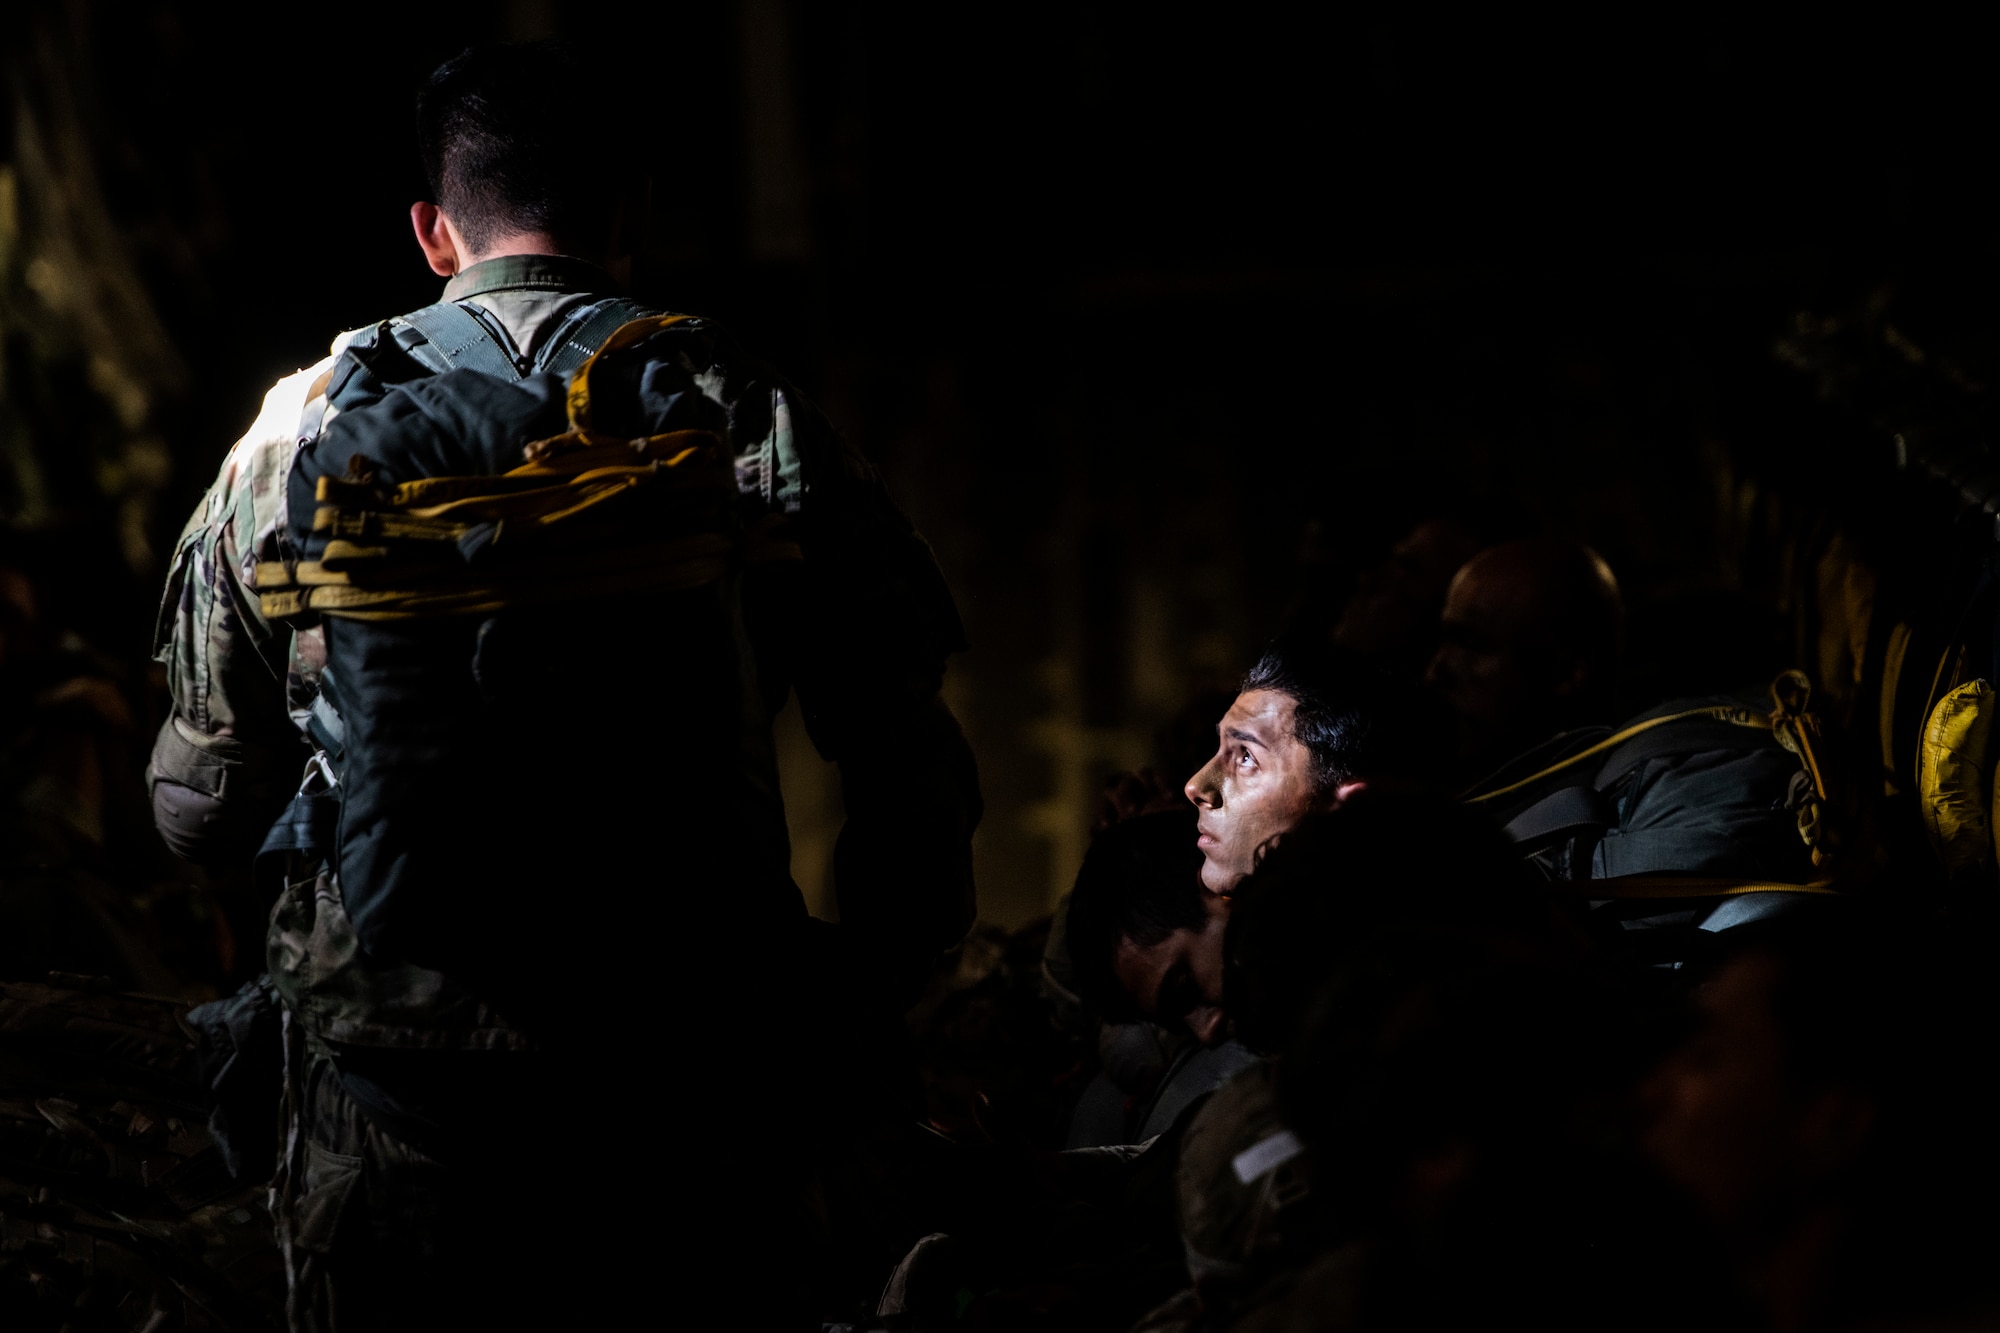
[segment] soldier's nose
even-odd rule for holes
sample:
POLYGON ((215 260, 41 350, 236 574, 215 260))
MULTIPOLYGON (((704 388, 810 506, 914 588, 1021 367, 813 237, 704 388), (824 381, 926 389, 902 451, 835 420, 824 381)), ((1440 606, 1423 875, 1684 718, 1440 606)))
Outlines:
POLYGON ((1219 1005, 1203 1004, 1192 1008, 1186 1016, 1186 1025, 1198 1043, 1205 1046, 1214 1044, 1223 1034, 1227 1015, 1219 1005))

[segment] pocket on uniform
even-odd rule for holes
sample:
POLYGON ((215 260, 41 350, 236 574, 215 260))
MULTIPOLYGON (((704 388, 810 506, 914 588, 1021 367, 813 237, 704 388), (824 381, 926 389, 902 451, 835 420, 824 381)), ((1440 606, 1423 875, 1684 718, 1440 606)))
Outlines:
POLYGON ((316 1253, 330 1253, 362 1170, 362 1158, 333 1152, 308 1139, 306 1145, 302 1189, 291 1211, 290 1241, 297 1248, 316 1253))
POLYGON ((181 616, 191 569, 203 529, 191 524, 190 529, 177 544, 170 563, 167 581, 156 615, 151 652, 156 656, 165 651, 173 639, 176 626, 181 616))

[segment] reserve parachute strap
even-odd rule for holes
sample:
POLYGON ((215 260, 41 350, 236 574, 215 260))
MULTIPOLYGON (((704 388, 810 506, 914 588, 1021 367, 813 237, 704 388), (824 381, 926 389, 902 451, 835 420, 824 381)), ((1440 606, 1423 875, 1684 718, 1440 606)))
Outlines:
POLYGON ((571 435, 589 443, 602 438, 590 426, 590 378, 597 364, 606 355, 636 344, 674 325, 690 321, 690 317, 683 315, 660 315, 631 320, 617 327, 583 362, 571 380, 566 404, 571 435))
POLYGON ((328 573, 311 562, 300 563, 298 585, 259 593, 264 614, 273 620, 309 612, 356 620, 401 620, 450 615, 492 615, 512 608, 559 603, 578 598, 598 598, 690 589, 720 580, 730 569, 735 544, 718 536, 704 545, 678 544, 678 549, 618 550, 597 570, 578 569, 572 561, 553 562, 533 579, 469 582, 461 586, 434 582, 424 587, 382 588, 353 584, 345 573, 328 573))
POLYGON ((1686 899, 1728 897, 1770 892, 1824 896, 1843 896, 1828 879, 1799 883, 1720 877, 1630 875, 1600 879, 1555 881, 1552 886, 1573 895, 1595 900, 1686 899))
POLYGON ((1693 720, 1713 720, 1750 729, 1770 731, 1773 726, 1771 717, 1738 705, 1713 705, 1690 709, 1636 723, 1600 741, 1529 776, 1492 791, 1462 797, 1467 803, 1476 804, 1497 799, 1522 790, 1611 750, 1640 735, 1671 724, 1693 720))
MULTIPOLYGON (((1817 719, 1811 711, 1811 683, 1805 673, 1794 668, 1780 672, 1769 688, 1773 709, 1768 715, 1740 705, 1708 705, 1638 722, 1529 776, 1492 791, 1461 797, 1468 803, 1478 805, 1522 790, 1597 756, 1613 750, 1636 737, 1671 724, 1696 720, 1712 720, 1743 728, 1770 732, 1782 748, 1796 755, 1812 783, 1817 802, 1826 802, 1829 792, 1819 753, 1821 738, 1817 719)), ((1815 864, 1821 859, 1817 839, 1809 835, 1807 841, 1814 846, 1815 864)))
POLYGON ((620 325, 576 372, 565 403, 570 427, 564 435, 529 443, 523 464, 501 475, 428 477, 386 488, 365 482, 318 478, 313 529, 329 535, 318 561, 260 562, 255 573, 262 611, 273 620, 312 613, 370 620, 481 613, 575 597, 693 588, 722 578, 736 559, 755 564, 801 559, 798 546, 781 538, 782 516, 769 515, 742 539, 720 531, 694 532, 676 540, 646 545, 541 547, 536 539, 552 530, 573 531, 605 503, 638 487, 713 491, 720 506, 736 493, 734 469, 711 431, 679 431, 633 440, 600 433, 590 426, 590 378, 599 359, 686 320, 687 316, 651 316, 620 325), (503 546, 507 551, 526 548, 536 555, 531 567, 501 570, 461 556, 479 548, 503 546))

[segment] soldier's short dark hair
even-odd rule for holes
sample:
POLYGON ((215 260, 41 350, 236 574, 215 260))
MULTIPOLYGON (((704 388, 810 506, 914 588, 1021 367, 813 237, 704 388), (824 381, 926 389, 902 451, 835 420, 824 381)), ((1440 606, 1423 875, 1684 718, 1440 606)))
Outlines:
POLYGON ((1335 962, 1345 955, 1364 954, 1389 933, 1415 928, 1470 938, 1515 932, 1538 936, 1552 928, 1540 888, 1513 845, 1487 815, 1440 792, 1365 789, 1334 810, 1310 815, 1281 837, 1234 893, 1225 951, 1224 993, 1237 1036, 1253 1049, 1272 1054, 1289 1049, 1302 1018, 1335 962))
POLYGON ((418 138, 423 167, 433 198, 475 253, 509 232, 545 231, 584 250, 602 242, 623 187, 610 146, 625 130, 615 84, 572 46, 556 42, 473 46, 435 70, 418 95, 418 138))
POLYGON ((1393 777, 1421 781, 1448 750, 1443 717, 1432 700, 1415 687, 1314 643, 1293 639, 1273 642, 1239 683, 1240 692, 1267 690, 1285 694, 1294 701, 1293 735, 1311 754, 1311 778, 1318 795, 1357 779, 1393 777))
POLYGON ((1115 975, 1114 961, 1121 938, 1143 946, 1158 944, 1179 929, 1203 930, 1207 922, 1206 890, 1200 880, 1203 858, 1196 841, 1195 808, 1139 816, 1116 824, 1097 834, 1086 855, 1068 903, 1065 935, 1078 995, 1099 1016, 1118 1021, 1141 1017, 1115 975))

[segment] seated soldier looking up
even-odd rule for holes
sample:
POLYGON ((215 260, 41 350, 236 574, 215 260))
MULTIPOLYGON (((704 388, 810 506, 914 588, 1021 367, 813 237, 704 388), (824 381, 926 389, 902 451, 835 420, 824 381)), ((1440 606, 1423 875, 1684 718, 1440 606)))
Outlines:
MULTIPOLYGON (((1257 1053, 1288 1058, 1241 1074, 1193 1114, 1182 1140, 1176 1172, 1184 1250, 1201 1306, 1220 1316, 1318 1244, 1324 1207, 1311 1199, 1312 1168, 1280 1096, 1300 1031, 1323 1006, 1329 980, 1354 971, 1371 979, 1412 951, 1430 972, 1480 971, 1494 958, 1566 957, 1573 942, 1498 830, 1483 815, 1439 793, 1386 789, 1361 791, 1332 812, 1309 815, 1274 847, 1230 900, 1224 993, 1235 1041, 1257 1053)), ((1368 1144, 1342 1145, 1366 1158, 1368 1144)), ((1217 1316, 1212 1326, 1235 1326, 1217 1316)))
POLYGON ((1262 852, 1309 813, 1333 808, 1371 781, 1416 779, 1434 752, 1429 727, 1434 715, 1422 696, 1341 659, 1291 643, 1273 644, 1244 677, 1238 695, 1218 725, 1217 753, 1185 784, 1185 793, 1198 809, 1199 846, 1204 858, 1200 879, 1211 893, 1227 896, 1253 869, 1262 852))
POLYGON ((1471 558, 1453 578, 1443 611, 1441 644, 1426 673, 1426 681, 1459 718, 1461 760, 1476 774, 1563 729, 1608 719, 1623 622, 1623 604, 1615 577, 1597 553, 1579 543, 1553 539, 1528 539, 1493 547, 1471 558))
POLYGON ((1078 992, 1104 1017, 1143 1016, 1170 1027, 1182 1025, 1204 1042, 1221 1039, 1221 945, 1230 895, 1280 837, 1313 813, 1333 809, 1374 783, 1405 785, 1437 754, 1436 714, 1420 692, 1297 644, 1279 643, 1269 648, 1243 679, 1240 693, 1218 725, 1218 752, 1185 784, 1199 837, 1183 855, 1196 872, 1188 883, 1178 873, 1183 854, 1170 840, 1189 823, 1184 815, 1148 815, 1105 830, 1086 858, 1067 912, 1066 935, 1078 992))

